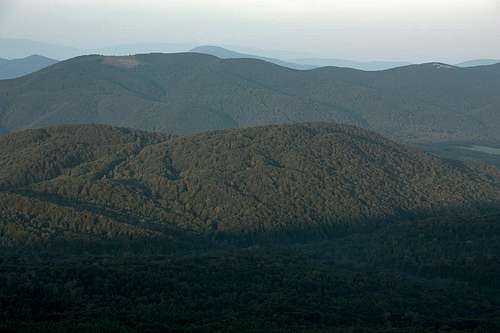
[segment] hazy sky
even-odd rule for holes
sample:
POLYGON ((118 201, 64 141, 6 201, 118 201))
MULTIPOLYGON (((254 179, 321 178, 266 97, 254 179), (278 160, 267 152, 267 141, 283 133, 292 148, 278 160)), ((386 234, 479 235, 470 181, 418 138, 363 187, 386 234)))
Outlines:
POLYGON ((455 62, 473 58, 500 58, 500 0, 225 0, 0 0, 0 37, 25 38, 69 45, 84 48, 96 48, 112 44, 146 42, 187 42, 201 44, 225 44, 308 52, 315 55, 362 60, 380 60, 437 61, 455 62))

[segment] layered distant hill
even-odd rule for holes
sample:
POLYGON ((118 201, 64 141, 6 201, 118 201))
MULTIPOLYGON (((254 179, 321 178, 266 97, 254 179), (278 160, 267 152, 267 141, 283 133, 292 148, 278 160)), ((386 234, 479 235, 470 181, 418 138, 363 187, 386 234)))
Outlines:
POLYGON ((117 55, 129 55, 139 53, 162 52, 166 53, 175 52, 186 52, 195 45, 188 43, 183 44, 179 43, 138 43, 111 45, 106 47, 85 49, 56 44, 24 39, 4 38, 0 38, 0 57, 11 59, 24 58, 34 54, 39 54, 53 59, 64 60, 71 58, 88 54, 117 55))
POLYGON ((472 60, 460 63, 455 66, 462 67, 466 67, 485 66, 492 65, 500 63, 500 60, 496 59, 479 59, 475 60, 472 60))
POLYGON ((63 45, 42 42, 25 39, 4 38, 0 38, 0 57, 12 59, 24 58, 34 54, 38 54, 50 58, 60 60, 66 59, 77 56, 82 55, 82 51, 76 48, 63 45))
POLYGON ((317 58, 301 58, 290 60, 293 62, 300 64, 305 64, 316 67, 327 67, 331 66, 336 67, 342 67, 368 71, 377 71, 390 69, 405 66, 412 65, 408 62, 398 61, 372 61, 364 62, 341 59, 317 58))
POLYGON ((37 55, 33 55, 28 57, 19 59, 8 60, 4 59, 0 59, 0 80, 16 78, 35 72, 39 70, 57 63, 56 60, 37 55))
POLYGON ((362 62, 343 59, 313 58, 301 58, 289 60, 285 60, 273 58, 252 54, 248 54, 237 52, 217 46, 200 46, 191 50, 191 52, 206 54, 212 55, 224 59, 244 59, 244 58, 261 60, 292 69, 305 70, 321 67, 342 67, 368 71, 376 71, 411 65, 411 63, 407 62, 383 61, 376 61, 362 62))
POLYGON ((99 123, 179 134, 184 134, 217 129, 312 121, 333 121, 358 125, 404 142, 500 142, 500 115, 497 111, 500 106, 500 65, 462 68, 436 63, 409 66, 380 72, 367 72, 334 67, 303 71, 297 71, 254 59, 222 59, 207 55, 186 53, 182 54, 154 54, 123 57, 84 56, 65 61, 28 76, 0 83, 0 128, 10 131, 22 128, 39 127, 68 123, 99 123))
POLYGON ((75 237, 104 237, 125 235, 153 237, 171 229, 226 233, 284 231, 292 231, 298 228, 325 230, 339 224, 381 222, 437 216, 471 216, 500 201, 498 170, 486 171, 462 164, 446 162, 387 140, 378 135, 355 127, 318 123, 219 131, 179 138, 106 126, 84 125, 22 131, 0 137, 0 213, 2 220, 0 233, 3 243, 28 239, 44 240, 54 236, 75 237))
POLYGON ((280 66, 301 70, 312 69, 319 66, 312 65, 305 63, 297 63, 287 62, 279 59, 271 58, 255 55, 239 53, 228 49, 216 46, 198 46, 200 47, 193 48, 190 52, 212 55, 222 59, 254 59, 261 60, 275 64, 280 66))

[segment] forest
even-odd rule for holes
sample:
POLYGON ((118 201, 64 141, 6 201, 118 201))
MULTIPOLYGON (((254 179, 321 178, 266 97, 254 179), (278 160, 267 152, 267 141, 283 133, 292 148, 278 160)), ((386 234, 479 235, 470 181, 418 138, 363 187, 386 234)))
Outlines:
POLYGON ((355 127, 325 123, 312 123, 217 131, 182 137, 100 125, 71 125, 14 132, 0 138, 0 332, 412 332, 494 332, 500 330, 500 239, 499 170, 483 163, 444 160, 355 127))

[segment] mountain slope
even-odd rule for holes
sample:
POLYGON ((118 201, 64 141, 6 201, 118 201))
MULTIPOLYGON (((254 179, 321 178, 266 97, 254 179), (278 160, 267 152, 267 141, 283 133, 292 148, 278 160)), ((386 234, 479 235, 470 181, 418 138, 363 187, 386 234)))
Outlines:
POLYGON ((243 232, 292 231, 298 228, 325 230, 336 224, 408 219, 441 215, 474 215, 499 202, 500 196, 497 173, 487 174, 477 169, 460 164, 452 164, 396 144, 370 132, 354 127, 318 123, 301 125, 275 126, 214 132, 179 138, 170 138, 162 135, 96 125, 68 126, 18 132, 0 137, 0 188, 3 243, 22 241, 24 237, 42 240, 63 234, 70 238, 120 236, 152 237, 174 229, 222 233, 243 232))
POLYGON ((30 76, 6 83, 0 82, 0 126, 8 130, 29 127, 38 127, 68 123, 100 123, 175 133, 193 133, 207 130, 300 121, 328 120, 334 118, 343 121, 354 121, 351 115, 341 110, 334 110, 329 106, 281 91, 234 72, 233 61, 251 69, 257 65, 256 70, 267 70, 269 66, 278 73, 295 73, 288 69, 260 61, 248 59, 224 60, 211 56, 192 53, 180 54, 156 54, 120 57, 86 56, 72 59, 30 76))
POLYGON ((264 61, 272 63, 281 66, 293 69, 301 70, 305 70, 314 68, 318 66, 316 66, 305 63, 300 64, 296 63, 288 62, 282 60, 255 55, 239 53, 231 50, 216 46, 200 46, 192 49, 190 52, 197 53, 212 55, 222 59, 255 59, 264 61))
POLYGON ((201 132, 206 130, 313 121, 333 121, 352 124, 373 130, 391 138, 406 142, 500 142, 500 115, 497 111, 500 106, 500 65, 470 68, 460 68, 438 63, 408 66, 380 72, 366 72, 343 68, 323 68, 306 71, 297 71, 254 59, 221 59, 207 55, 187 53, 183 54, 155 54, 119 57, 85 56, 62 62, 29 76, 6 82, 0 82, 0 127, 10 131, 21 128, 45 126, 68 123, 99 123, 179 134, 201 132))
POLYGON ((32 55, 25 58, 9 60, 0 61, 0 80, 17 78, 37 71, 57 63, 57 61, 52 59, 41 56, 36 55, 32 55))

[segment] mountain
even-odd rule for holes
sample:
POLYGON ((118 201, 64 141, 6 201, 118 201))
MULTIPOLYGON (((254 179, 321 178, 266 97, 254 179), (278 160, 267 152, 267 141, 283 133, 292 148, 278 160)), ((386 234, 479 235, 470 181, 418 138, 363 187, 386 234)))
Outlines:
POLYGON ((20 131, 0 137, 0 203, 2 243, 48 240, 53 237, 79 238, 94 237, 156 237, 173 230, 231 234, 275 232, 291 232, 298 230, 326 232, 336 225, 365 224, 439 216, 473 216, 488 211, 489 207, 500 203, 499 170, 487 171, 464 164, 446 162, 416 150, 399 145, 376 134, 354 127, 323 123, 273 126, 212 132, 185 137, 169 137, 164 135, 99 125, 82 125, 20 131))
POLYGON ((218 129, 314 121, 333 121, 361 126, 402 142, 421 143, 452 142, 500 143, 500 115, 496 111, 500 104, 500 65, 469 68, 461 68, 439 63, 415 65, 379 72, 368 72, 333 67, 302 71, 293 70, 255 59, 221 59, 213 56, 191 53, 180 54, 154 54, 123 57, 84 56, 65 61, 24 77, 0 83, 0 128, 10 131, 23 128, 48 126, 69 123, 97 123, 177 134, 186 134, 218 129))
POLYGON ((20 77, 37 71, 57 63, 57 61, 52 59, 37 55, 33 55, 26 58, 0 61, 0 80, 9 79, 20 77))
POLYGON ((281 66, 293 69, 301 70, 305 70, 314 68, 316 66, 311 66, 307 64, 300 64, 288 62, 277 59, 248 54, 239 53, 228 49, 216 46, 200 46, 193 49, 189 52, 212 55, 222 59, 256 59, 272 63, 281 66))
POLYGON ((475 60, 472 60, 456 64, 457 67, 468 67, 483 66, 487 66, 491 65, 498 64, 500 63, 500 60, 492 59, 479 59, 475 60))
POLYGON ((302 58, 290 60, 295 63, 317 67, 325 67, 329 66, 350 68, 367 71, 377 71, 386 70, 399 67, 411 65, 412 64, 408 62, 396 61, 375 61, 363 62, 341 59, 315 58, 302 58))
POLYGON ((50 58, 60 60, 67 59, 84 54, 81 50, 68 46, 23 39, 0 38, 0 57, 10 59, 26 58, 34 54, 38 54, 50 58))
POLYGON ((182 137, 100 125, 72 125, 20 131, 0 137, 0 305, 0 332, 161 332, 165 331, 242 332, 446 332, 495 332, 499 330, 500 272, 499 171, 441 160, 355 127, 322 123, 225 130, 182 137))

